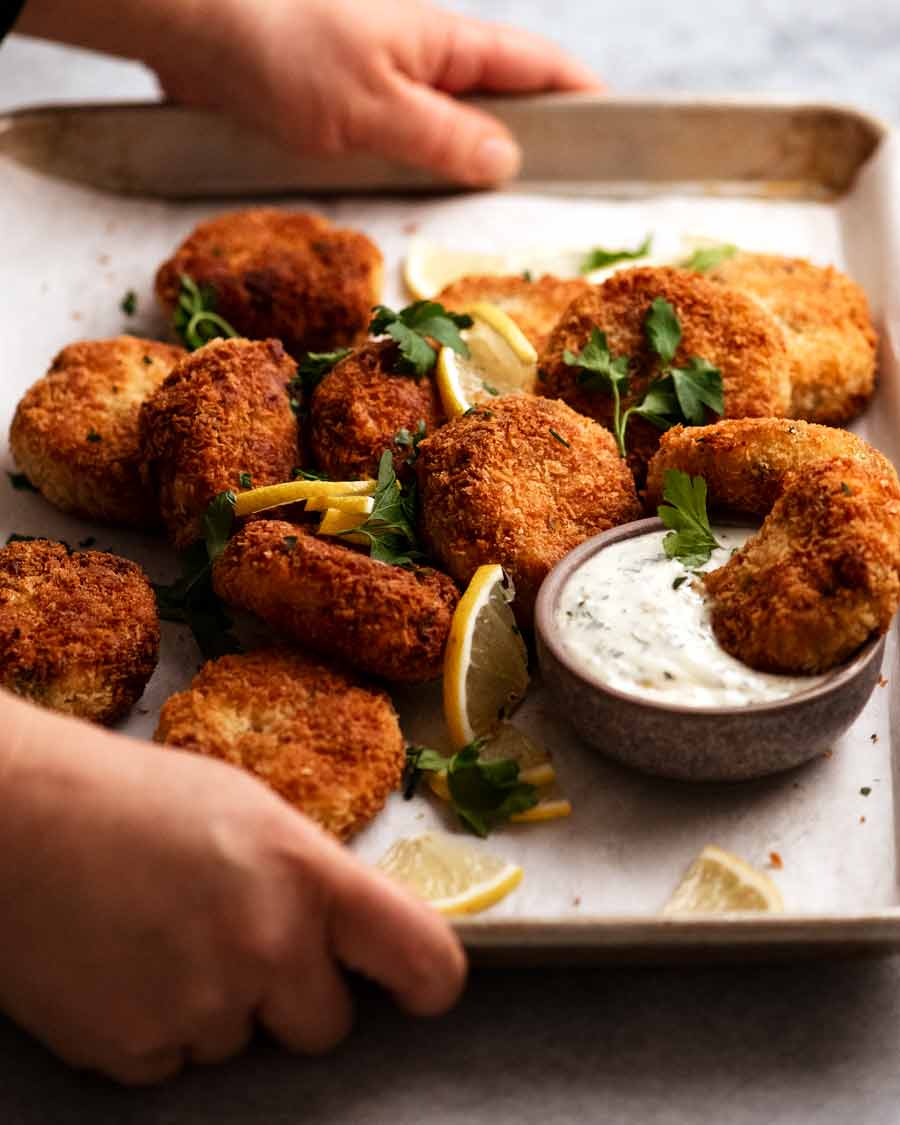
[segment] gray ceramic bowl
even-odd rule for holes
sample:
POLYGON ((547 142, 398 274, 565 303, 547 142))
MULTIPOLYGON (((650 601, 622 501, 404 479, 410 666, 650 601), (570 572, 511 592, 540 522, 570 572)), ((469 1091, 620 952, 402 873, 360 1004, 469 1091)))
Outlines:
POLYGON ((685 780, 735 780, 755 778, 794 767, 826 751, 860 714, 879 678, 885 638, 870 640, 855 656, 806 692, 776 702, 712 709, 644 701, 610 687, 581 668, 566 651, 554 623, 561 592, 573 573, 597 552, 622 540, 664 529, 656 518, 629 523, 587 540, 560 561, 543 582, 536 604, 537 652, 545 684, 584 741, 613 758, 651 774, 685 780))

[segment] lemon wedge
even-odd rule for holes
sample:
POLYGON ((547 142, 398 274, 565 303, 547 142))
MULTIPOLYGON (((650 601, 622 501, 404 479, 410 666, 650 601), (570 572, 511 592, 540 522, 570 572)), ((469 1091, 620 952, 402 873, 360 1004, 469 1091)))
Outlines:
POLYGON ((444 658, 443 699, 444 713, 454 747, 460 749, 479 736, 489 734, 501 719, 507 716, 524 696, 528 684, 527 651, 510 608, 514 592, 500 564, 487 564, 477 569, 454 612, 444 658))
POLYGON ((662 911, 664 915, 749 911, 780 912, 784 910, 784 903, 779 890, 772 880, 737 856, 714 845, 707 845, 692 863, 662 911))
POLYGON ((445 834, 427 833, 419 836, 397 840, 377 864, 379 868, 443 914, 463 914, 480 912, 500 901, 518 885, 523 875, 522 868, 497 857, 477 846, 461 842, 445 834))
POLYGON ((469 357, 462 357, 449 347, 442 347, 438 357, 436 381, 444 410, 448 417, 458 416, 475 404, 487 403, 494 397, 513 394, 533 393, 537 377, 537 354, 533 346, 512 318, 496 304, 480 302, 467 307, 464 311, 473 317, 473 326, 461 332, 469 350, 469 357))
POLYGON ((326 508, 318 526, 318 533, 322 535, 339 536, 345 541, 358 544, 369 544, 367 535, 354 533, 354 529, 366 521, 361 515, 332 508, 326 508))
MULTIPOLYGON (((515 760, 519 766, 519 781, 540 788, 555 784, 556 774, 548 753, 516 726, 508 721, 500 722, 480 750, 479 761, 515 760)), ((450 801, 450 796, 446 770, 428 773, 428 785, 441 800, 450 801)))
POLYGON ((533 823, 547 821, 567 817, 572 813, 572 803, 566 798, 547 798, 541 800, 529 809, 519 813, 512 814, 509 818, 511 823, 533 823))
POLYGON ((363 495, 370 496, 374 493, 377 482, 373 479, 339 482, 312 480, 297 480, 256 488, 237 494, 234 507, 235 516, 242 517, 278 506, 321 497, 338 497, 350 495, 363 495))

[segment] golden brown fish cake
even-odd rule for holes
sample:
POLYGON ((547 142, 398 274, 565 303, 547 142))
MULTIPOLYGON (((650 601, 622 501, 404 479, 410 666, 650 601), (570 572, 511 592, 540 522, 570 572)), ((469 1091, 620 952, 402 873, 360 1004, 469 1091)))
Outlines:
POLYGON ((198 226, 159 269, 156 279, 156 292, 163 306, 171 312, 177 304, 181 275, 189 275, 198 285, 215 291, 215 309, 240 333, 254 339, 278 338, 296 359, 308 351, 326 351, 360 342, 365 336, 372 308, 381 296, 383 257, 375 244, 361 232, 339 228, 318 214, 258 208, 223 214, 198 226))
POLYGON ((870 462, 835 456, 786 474, 783 490, 757 534, 721 568, 706 575, 703 583, 712 602, 712 623, 718 641, 726 651, 755 668, 771 672, 822 673, 848 658, 873 635, 887 631, 900 600, 900 484, 870 462))
POLYGON ((171 697, 163 706, 155 738, 162 743, 209 756, 246 770, 271 787, 280 796, 343 841, 364 827, 382 809, 390 792, 398 788, 405 762, 404 742, 394 708, 386 693, 288 648, 269 648, 208 662, 193 680, 190 689, 171 697))
POLYGON ((647 506, 652 511, 661 500, 666 469, 677 469, 706 480, 710 505, 758 515, 766 515, 782 492, 786 475, 820 461, 836 458, 848 458, 869 466, 872 472, 889 480, 895 477, 895 470, 885 456, 854 433, 826 426, 780 418, 727 420, 705 427, 675 427, 663 435, 658 451, 650 463, 647 481, 647 506))
POLYGON ((480 564, 501 563, 516 586, 513 608, 520 626, 530 629, 537 591, 550 569, 571 549, 590 536, 641 515, 632 476, 609 431, 558 401, 537 397, 511 397, 494 400, 489 406, 451 421, 420 445, 416 467, 419 486, 419 525, 425 547, 458 582, 467 584, 480 564))
POLYGON ((395 468, 399 469, 411 452, 411 445, 397 444, 397 434, 402 428, 414 435, 421 420, 429 434, 443 422, 444 416, 434 380, 428 375, 420 378, 396 372, 397 347, 391 342, 369 342, 345 358, 323 379, 311 396, 307 429, 310 452, 317 467, 334 479, 353 479, 377 476, 379 460, 385 448, 392 450, 395 468))
POLYGON ((585 279, 562 279, 549 274, 532 281, 520 275, 475 275, 462 278, 446 286, 434 299, 450 310, 459 311, 476 302, 488 302, 498 305, 512 318, 537 350, 542 350, 560 318, 574 299, 591 290, 592 286, 585 279))
MULTIPOLYGON (((638 268, 620 271, 572 303, 557 326, 539 362, 539 393, 564 400, 573 408, 611 429, 613 414, 613 397, 602 391, 589 391, 579 386, 579 369, 563 362, 566 349, 577 354, 587 345, 595 328, 605 333, 611 353, 631 357, 629 393, 623 398, 623 410, 641 400, 659 371, 659 361, 647 343, 643 323, 654 299, 663 298, 673 305, 682 329, 681 342, 673 362, 683 367, 691 357, 699 356, 720 370, 723 384, 725 418, 784 416, 790 401, 790 366, 782 332, 774 318, 754 300, 695 274, 669 268, 638 268)), ((632 415, 627 432, 629 463, 642 485, 647 463, 659 444, 660 431, 648 421, 632 415)))
POLYGON ((230 605, 253 612, 282 634, 315 651, 338 659, 366 674, 390 681, 416 683, 437 678, 441 673, 444 650, 459 592, 450 577, 425 567, 415 571, 378 562, 358 550, 284 521, 259 519, 250 522, 232 538, 213 569, 214 591, 230 605))
POLYGON ((123 716, 141 696, 157 664, 159 645, 159 622, 153 590, 142 571, 134 562, 109 554, 90 550, 71 554, 64 545, 46 540, 13 541, 0 551, 0 686, 51 709, 101 723, 110 723, 123 716))
POLYGON ((297 424, 286 389, 297 368, 278 341, 215 340, 185 358, 141 408, 140 426, 144 463, 141 471, 148 485, 157 489, 161 513, 175 547, 185 548, 201 536, 200 518, 218 492, 238 489, 242 472, 250 474, 254 487, 290 480, 299 458, 297 424))
POLYGON ((876 377, 876 336, 864 290, 847 276, 832 267, 822 268, 803 260, 772 255, 740 253, 722 263, 707 275, 711 281, 736 289, 758 300, 776 317, 784 332, 791 368, 791 399, 788 416, 831 425, 843 425, 861 412, 874 393, 876 377))
POLYGON ((101 522, 145 528, 156 528, 160 523, 156 494, 142 482, 139 470, 141 457, 138 418, 142 402, 160 385, 178 361, 187 354, 182 348, 129 336, 78 342, 67 346, 54 359, 47 374, 30 387, 18 405, 10 430, 10 448, 17 464, 48 501, 61 510, 101 522))

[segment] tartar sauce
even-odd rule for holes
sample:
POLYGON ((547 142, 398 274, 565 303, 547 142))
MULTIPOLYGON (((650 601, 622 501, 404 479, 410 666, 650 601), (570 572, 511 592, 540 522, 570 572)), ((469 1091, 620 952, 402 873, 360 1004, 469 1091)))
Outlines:
MULTIPOLYGON (((666 558, 662 543, 666 531, 635 536, 599 551, 573 574, 562 591, 555 621, 564 647, 577 664, 617 690, 653 701, 700 707, 733 707, 780 699, 796 694, 822 681, 822 676, 788 676, 757 672, 721 649, 712 630, 709 604, 691 574, 678 560, 666 558)), ((712 570, 725 564, 733 552, 755 533, 753 528, 714 527, 714 535, 722 547, 714 550, 709 562, 699 569, 712 570)))

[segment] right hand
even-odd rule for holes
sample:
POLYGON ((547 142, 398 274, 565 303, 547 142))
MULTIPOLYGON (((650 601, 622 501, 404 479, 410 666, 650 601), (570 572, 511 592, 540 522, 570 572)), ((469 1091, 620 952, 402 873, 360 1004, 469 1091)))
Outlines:
POLYGON ((320 1053, 336 1044, 352 1026, 352 1003, 342 969, 359 971, 385 987, 405 1009, 420 1015, 438 1014, 452 1004, 462 988, 466 964, 459 943, 441 917, 361 862, 255 780, 224 764, 179 751, 156 748, 40 711, 0 692, 0 712, 6 733, 0 753, 0 779, 4 808, 0 829, 0 902, 5 904, 0 936, 0 1006, 73 1065, 98 1069, 125 1083, 161 1081, 189 1060, 215 1063, 239 1051, 251 1036, 256 1019, 292 1050, 320 1053))

